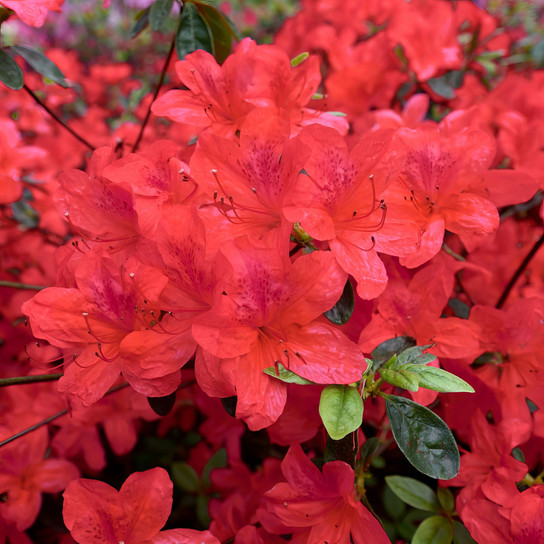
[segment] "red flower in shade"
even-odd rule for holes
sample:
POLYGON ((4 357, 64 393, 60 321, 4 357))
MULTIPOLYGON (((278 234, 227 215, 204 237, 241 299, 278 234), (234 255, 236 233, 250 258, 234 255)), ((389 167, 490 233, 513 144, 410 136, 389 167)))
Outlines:
POLYGON ((346 463, 339 461, 325 463, 322 473, 304 453, 299 444, 290 448, 282 463, 282 471, 288 482, 278 484, 267 493, 264 500, 266 509, 259 509, 258 514, 259 520, 267 530, 275 534, 295 533, 302 537, 300 541, 310 544, 321 544, 325 542, 332 544, 367 544, 371 542, 377 544, 390 544, 389 539, 380 524, 357 498, 354 483, 354 470, 346 463))
MULTIPOLYGON (((0 517, 6 520, 15 522, 17 529, 21 531, 31 526, 37 518, 42 502, 41 493, 55 493, 64 490, 68 483, 79 476, 79 472, 75 465, 65 459, 51 458, 44 459, 48 446, 47 429, 41 428, 5 446, 0 449, 0 494, 6 494, 7 498, 0 503, 0 517)), ((17 421, 17 429, 10 427, 1 427, 0 432, 0 440, 6 439, 26 425, 36 422, 32 419, 19 417, 17 421)))
POLYGON ((171 511, 173 486, 167 472, 161 468, 155 468, 144 472, 134 473, 127 478, 119 492, 107 484, 96 480, 78 479, 71 482, 64 493, 64 502, 63 515, 65 524, 78 544, 194 544, 198 543, 209 544, 220 544, 208 531, 202 532, 189 530, 177 529, 160 532, 167 520, 171 511))
POLYGON ((347 277, 326 252, 317 252, 299 257, 292 266, 287 256, 260 243, 242 237, 221 249, 216 267, 224 271, 224 279, 216 288, 214 305, 210 311, 196 319, 192 329, 194 338, 205 351, 197 353, 195 371, 198 383, 209 396, 238 396, 237 417, 244 418, 251 429, 256 430, 269 425, 278 419, 285 405, 287 390, 286 384, 263 373, 263 369, 279 364, 308 379, 320 383, 350 383, 359 379, 365 367, 365 361, 359 348, 330 323, 315 320, 336 303, 342 292, 347 277))

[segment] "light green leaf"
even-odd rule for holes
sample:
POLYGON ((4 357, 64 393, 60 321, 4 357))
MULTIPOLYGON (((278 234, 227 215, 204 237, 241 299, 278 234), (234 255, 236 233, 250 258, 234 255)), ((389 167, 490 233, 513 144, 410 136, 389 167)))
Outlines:
POLYGON ((177 486, 184 491, 193 493, 198 491, 200 483, 199 478, 195 470, 188 464, 182 461, 172 463, 171 468, 172 479, 176 486, 177 486))
POLYGON ((277 371, 275 367, 269 367, 264 369, 264 373, 270 376, 286 383, 290 383, 302 385, 312 385, 316 383, 297 375, 291 371, 287 369, 280 363, 277 371))
POLYGON ((455 499, 451 491, 447 488, 441 487, 439 486, 437 490, 437 496, 438 500, 444 511, 448 513, 448 514, 452 514, 455 510, 455 499))
POLYGON ((303 62, 309 57, 309 53, 308 52, 304 52, 294 57, 291 61, 291 65, 293 68, 297 66, 303 62))
POLYGON ((424 520, 417 529, 412 539, 412 544, 450 544, 453 539, 453 529, 452 524, 446 517, 438 516, 432 516, 424 520))
POLYGON ((339 440, 343 438, 348 434, 356 430, 362 424, 363 408, 363 403, 359 392, 353 387, 346 385, 328 385, 322 392, 319 407, 319 412, 325 427, 328 433, 333 440, 339 440))
POLYGON ((439 392, 468 392, 473 393, 475 392, 472 386, 460 378, 442 369, 431 366, 411 365, 407 365, 402 367, 417 374, 419 378, 419 386, 439 392))
POLYGON ((440 512, 441 509, 435 493, 429 486, 413 478, 401 476, 387 476, 385 479, 388 485, 395 494, 406 503, 415 508, 426 511, 433 512, 440 512))
POLYGON ((419 388, 419 380, 417 374, 403 368, 395 370, 395 369, 382 368, 380 371, 380 375, 387 383, 406 390, 413 391, 417 391, 419 388))

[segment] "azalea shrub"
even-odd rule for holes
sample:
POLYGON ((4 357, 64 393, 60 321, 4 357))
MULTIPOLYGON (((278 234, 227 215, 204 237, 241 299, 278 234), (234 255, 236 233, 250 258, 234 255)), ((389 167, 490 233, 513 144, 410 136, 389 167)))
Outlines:
POLYGON ((305 0, 299 4, 156 0, 82 9, 58 1, 0 0, 0 99, 0 300, 0 543, 221 544, 514 543, 535 544, 544 540, 543 376, 544 308, 544 211, 544 7, 526 2, 305 0))

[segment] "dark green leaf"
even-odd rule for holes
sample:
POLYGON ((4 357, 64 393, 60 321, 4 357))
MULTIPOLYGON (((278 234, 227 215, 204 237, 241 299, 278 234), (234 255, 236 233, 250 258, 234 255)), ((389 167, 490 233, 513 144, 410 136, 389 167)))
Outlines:
POLYGON ((39 215, 37 211, 28 203, 27 199, 23 198, 18 201, 11 204, 12 211, 14 217, 19 223, 21 225, 28 229, 35 228, 39 225, 39 215))
POLYGON ((451 99, 455 98, 455 92, 453 87, 443 78, 432 78, 427 81, 433 92, 440 96, 444 98, 451 99))
POLYGON ((19 45, 17 46, 11 46, 11 50, 22 57, 34 70, 43 76, 65 88, 69 87, 62 72, 55 64, 40 51, 34 48, 24 45, 19 45))
POLYGON ((150 406, 153 410, 156 413, 160 416, 164 416, 170 413, 176 401, 176 391, 175 391, 169 395, 162 397, 148 397, 147 399, 150 406))
POLYGON ((439 515, 426 518, 418 527, 411 541, 412 544, 450 544, 453 539, 453 529, 451 521, 439 515))
POLYGON ((286 383, 292 383, 302 385, 312 385, 316 383, 306 379, 305 379, 297 375, 291 371, 285 368, 282 364, 278 364, 278 370, 274 367, 269 367, 264 370, 264 373, 268 375, 286 383))
POLYGON ((324 388, 321 395, 319 407, 319 412, 328 433, 333 440, 340 440, 348 434, 356 430, 362 423, 363 403, 360 395, 356 388, 346 385, 331 385, 324 388))
POLYGON ((23 86, 23 72, 19 66, 12 57, 0 48, 0 81, 13 90, 20 90, 23 86))
POLYGON ((467 304, 459 300, 454 298, 450 298, 448 302, 448 306, 454 311, 455 316, 464 319, 468 319, 470 314, 470 306, 467 304))
POLYGON ((392 519, 396 520, 402 517, 406 512, 406 503, 399 498, 391 489, 389 486, 384 486, 383 490, 383 494, 382 503, 387 513, 392 519))
POLYGON ((171 13, 173 4, 173 0, 157 0, 150 6, 149 17, 149 22, 152 30, 157 31, 161 31, 165 23, 169 17, 171 13))
POLYGON ((178 29, 175 42, 177 54, 179 59, 183 59, 188 54, 200 49, 202 49, 214 55, 214 49, 211 31, 208 25, 202 18, 194 4, 187 1, 184 5, 180 23, 178 29))
POLYGON ((441 418, 428 409, 408 399, 392 395, 386 395, 386 408, 394 437, 401 450, 414 467, 423 473, 431 477, 447 480, 457 475, 460 465, 460 457, 456 442, 450 430, 441 418))
POLYGON ((531 413, 533 413, 539 410, 539 406, 532 401, 531 399, 527 398, 525 399, 526 403, 531 413))
POLYGON ((367 439, 363 445, 360 450, 360 463, 364 465, 367 463, 367 459, 371 457, 377 449, 380 443, 379 439, 376 437, 372 437, 367 439))
POLYGON ((188 464, 182 461, 179 461, 172 463, 171 468, 172 478, 176 486, 177 486, 184 491, 193 493, 198 491, 200 483, 199 478, 195 470, 188 464))
POLYGON ((221 398, 221 401, 224 408, 228 415, 232 416, 230 417, 235 417, 237 406, 237 396, 230 396, 232 397, 221 398))
POLYGON ((445 75, 444 78, 450 86, 451 85, 454 89, 460 88, 463 84, 464 76, 465 72, 461 70, 452 70, 445 75))
POLYGON ((418 374, 419 382, 419 386, 439 392, 467 392, 474 393, 473 387, 462 379, 442 369, 431 366, 411 365, 406 365, 404 368, 418 374))
POLYGON ((394 355, 399 353, 416 344, 416 342, 413 338, 405 336, 399 336, 383 342, 374 349, 371 354, 371 358, 373 361, 372 371, 375 372, 394 355))
POLYGON ((453 522, 454 534, 454 544, 477 544, 475 540, 471 536, 469 532, 461 522, 455 521, 453 522))
POLYGON ((135 18, 136 22, 129 35, 130 40, 131 39, 136 37, 149 25, 150 7, 149 7, 144 10, 140 11, 135 18))
POLYGON ((401 476, 387 476, 385 479, 388 485, 395 494, 402 500, 411 506, 425 511, 436 512, 440 512, 441 509, 435 493, 429 486, 413 478, 401 476))
POLYGON ((404 369, 394 369, 382 368, 380 371, 380 375, 387 383, 406 390, 413 391, 417 391, 419 388, 419 382, 417 374, 404 369))
POLYGON ((452 493, 448 488, 444 488, 439 486, 437 490, 437 496, 440 504, 445 512, 452 515, 455 510, 455 499, 452 493))
POLYGON ((234 25, 229 18, 214 6, 206 3, 196 2, 195 4, 201 16, 210 28, 213 41, 214 53, 216 59, 220 64, 225 60, 230 53, 232 48, 232 40, 239 40, 240 37, 234 25))
POLYGON ((204 468, 202 474, 202 479, 203 489, 207 489, 210 485, 210 475, 211 471, 217 468, 223 468, 227 466, 227 456, 225 448, 221 448, 209 459, 204 468))
POLYGON ((196 510, 197 518, 199 522, 202 527, 209 527, 211 520, 209 513, 209 497, 201 494, 196 497, 196 510))
POLYGON ((350 279, 348 278, 341 296, 333 308, 324 313, 324 316, 333 323, 338 325, 342 325, 348 322, 353 313, 355 300, 353 289, 350 279))
POLYGON ((525 463, 525 457, 523 451, 518 447, 514 447, 511 453, 513 457, 517 460, 523 463, 525 463))

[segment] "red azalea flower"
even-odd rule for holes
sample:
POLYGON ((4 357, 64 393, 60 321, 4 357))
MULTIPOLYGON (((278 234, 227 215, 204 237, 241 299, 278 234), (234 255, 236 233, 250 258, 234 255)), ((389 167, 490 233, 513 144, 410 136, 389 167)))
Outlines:
POLYGON ((357 498, 354 483, 354 470, 346 463, 339 461, 325 463, 322 473, 304 453, 300 445, 291 446, 282 463, 282 471, 288 482, 278 484, 265 495, 265 509, 258 510, 259 520, 268 531, 277 534, 293 533, 304 535, 308 544, 316 544, 326 542, 333 544, 367 544, 371 542, 377 544, 390 544, 389 539, 380 524, 357 498))
POLYGON ((0 4, 14 11, 22 21, 29 25, 36 27, 41 27, 44 23, 49 9, 60 13, 64 0, 1 0, 0 4))

